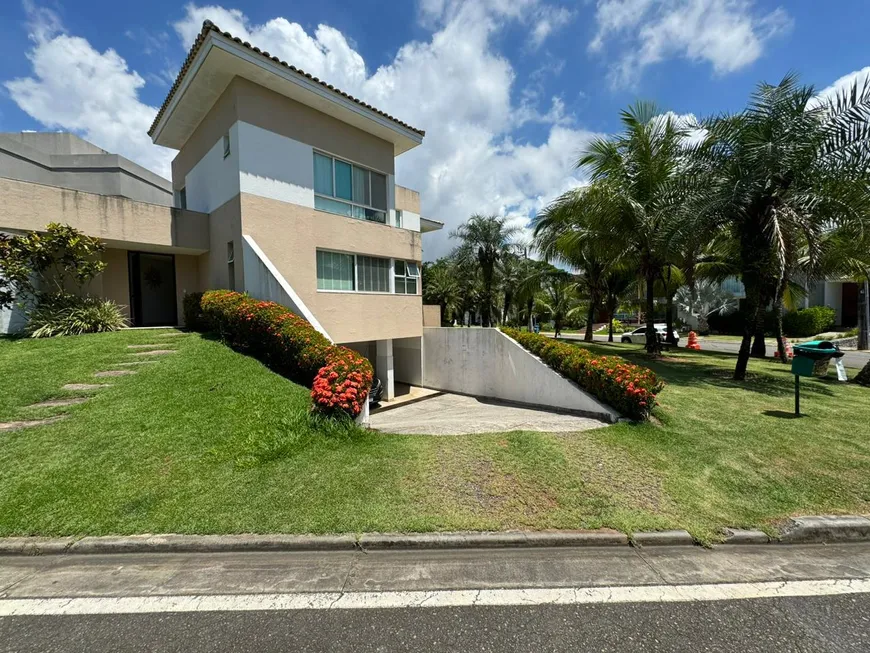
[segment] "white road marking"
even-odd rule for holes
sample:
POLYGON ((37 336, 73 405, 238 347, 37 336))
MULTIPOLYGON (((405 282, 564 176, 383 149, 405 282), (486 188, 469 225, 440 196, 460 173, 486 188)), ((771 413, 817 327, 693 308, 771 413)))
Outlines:
POLYGON ((550 605, 680 602, 823 596, 870 593, 870 579, 821 580, 691 585, 629 586, 539 589, 513 589, 324 593, 168 596, 1 599, 0 616, 43 616, 224 611, 229 612, 246 611, 304 610, 487 606, 550 605))

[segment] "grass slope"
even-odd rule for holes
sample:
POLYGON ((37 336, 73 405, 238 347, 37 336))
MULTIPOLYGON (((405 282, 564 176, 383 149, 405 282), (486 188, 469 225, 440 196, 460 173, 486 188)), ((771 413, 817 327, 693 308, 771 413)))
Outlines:
MULTIPOLYGON (((714 538, 722 525, 770 527, 777 519, 796 513, 867 512, 870 505, 870 446, 865 425, 870 421, 870 390, 815 381, 804 383, 805 419, 791 420, 791 376, 777 364, 753 361, 748 382, 741 386, 728 380, 733 356, 680 352, 650 366, 668 381, 657 414, 661 425, 619 425, 580 434, 520 433, 439 437, 383 435, 310 418, 308 390, 273 374, 256 361, 196 334, 162 339, 157 331, 132 331, 43 341, 0 341, 0 417, 10 419, 67 411, 71 417, 56 424, 0 434, 0 536, 160 533, 413 531, 475 529, 614 527, 625 531, 683 527, 705 542, 714 538), (126 344, 164 342, 180 351, 142 367, 136 376, 115 378, 88 403, 64 409, 21 410, 23 405, 58 395, 62 383, 90 381, 92 373, 124 360, 133 360, 126 344)), ((595 344, 592 348, 646 362, 638 346, 595 344)))

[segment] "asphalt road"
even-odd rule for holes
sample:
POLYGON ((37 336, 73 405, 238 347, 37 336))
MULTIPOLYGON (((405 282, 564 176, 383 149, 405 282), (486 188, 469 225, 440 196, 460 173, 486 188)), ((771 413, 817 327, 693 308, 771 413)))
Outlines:
POLYGON ((341 651, 360 653, 395 651, 470 652, 546 651, 579 653, 605 651, 634 652, 728 651, 757 652, 867 652, 870 648, 870 598, 865 595, 751 600, 727 602, 561 606, 433 608, 315 611, 72 616, 7 618, 0 620, 0 651, 90 651, 96 653, 177 651, 300 652, 341 651))
POLYGON ((360 653, 398 651, 568 651, 582 653, 596 651, 797 651, 870 651, 870 544, 755 546, 683 547, 625 547, 448 551, 387 551, 79 555, 0 558, 0 651, 185 651, 301 651, 354 651, 360 653))
MULTIPOLYGON (((701 344, 702 350, 705 350, 737 354, 739 350, 740 344, 733 341, 716 340, 711 337, 701 339, 701 344)), ((847 351, 843 357, 844 363, 848 368, 861 369, 870 361, 870 352, 862 351, 847 351)), ((562 334, 560 337, 564 339, 583 340, 583 334, 575 334, 562 334)), ((607 342, 607 336, 603 335, 594 335, 595 342, 607 342)), ((681 346, 685 345, 685 338, 681 336, 681 346)), ((617 340, 619 336, 614 336, 617 340)))

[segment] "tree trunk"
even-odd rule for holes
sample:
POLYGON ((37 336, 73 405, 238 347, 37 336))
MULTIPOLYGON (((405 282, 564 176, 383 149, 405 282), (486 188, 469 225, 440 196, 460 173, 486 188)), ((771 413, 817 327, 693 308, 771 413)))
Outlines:
POLYGON ((607 304, 607 312, 609 320, 608 331, 608 342, 614 342, 614 330, 613 326, 614 316, 616 305, 616 298, 612 297, 608 297, 607 304))
POLYGON ((773 308, 774 318, 774 329, 775 333, 777 350, 780 362, 784 364, 788 362, 783 335, 782 322, 783 296, 786 287, 787 281, 784 280, 780 282, 774 302, 773 308))
POLYGON ((586 329, 584 337, 584 341, 589 342, 593 342, 593 330, 594 312, 596 307, 596 303, 594 299, 590 298, 589 306, 587 314, 587 318, 586 329))
POLYGON ((673 295, 668 293, 666 307, 666 340, 670 345, 675 346, 677 345, 677 341, 674 337, 673 312, 673 295))
POLYGON ((858 338, 857 349, 862 350, 870 349, 870 280, 865 278, 859 292, 859 303, 858 338))
POLYGON ((532 332, 534 328, 533 319, 533 311, 534 301, 531 297, 527 302, 528 322, 528 326, 529 332, 532 332))
POLYGON ((741 381, 745 379, 746 372, 751 351, 752 338, 756 330, 756 326, 759 310, 759 295, 757 287, 751 286, 744 280, 746 295, 746 318, 745 318, 743 335, 733 378, 736 380, 741 381))
POLYGON ((648 354, 659 354, 661 351, 661 346, 655 330, 655 300, 654 283, 656 276, 654 271, 649 270, 646 275, 646 349, 648 354))

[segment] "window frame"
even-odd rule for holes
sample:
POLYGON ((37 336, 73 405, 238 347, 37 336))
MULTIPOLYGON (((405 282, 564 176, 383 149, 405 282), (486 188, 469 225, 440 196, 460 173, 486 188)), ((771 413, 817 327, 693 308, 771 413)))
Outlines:
POLYGON ((356 294, 379 295, 397 295, 420 296, 420 265, 415 261, 407 261, 403 259, 392 258, 325 248, 315 248, 315 280, 316 286, 318 281, 317 270, 317 254, 320 252, 338 254, 353 257, 353 289, 334 289, 316 288, 316 292, 321 293, 356 294), (384 291, 378 291, 362 290, 360 284, 360 257, 389 261, 388 290, 384 291), (396 292, 396 278, 402 278, 406 284, 407 279, 414 279, 416 283, 416 289, 414 293, 396 292), (405 268, 405 275, 395 275, 395 267, 397 263, 402 263, 405 268), (407 267, 409 263, 417 268, 417 275, 408 275, 407 267))
POLYGON ((393 290, 394 294, 398 294, 412 296, 420 296, 420 284, 418 280, 420 279, 420 268, 416 261, 408 261, 401 259, 393 259, 393 290), (415 290, 412 294, 407 292, 407 282, 413 278, 415 285, 415 290), (395 290, 399 279, 401 279, 406 292, 399 292, 395 290), (396 264, 401 263, 403 267, 403 274, 396 273, 396 264), (410 274, 409 265, 413 265, 416 274, 410 274))
POLYGON ((315 203, 314 210, 372 223, 388 225, 389 215, 389 174, 355 163, 342 157, 336 156, 321 150, 313 149, 312 166, 317 155, 327 158, 331 161, 332 183, 332 195, 326 195, 314 189, 315 203), (385 203, 385 208, 381 208, 358 201, 345 199, 337 195, 336 174, 336 161, 351 166, 351 197, 353 197, 354 185, 354 169, 364 170, 367 174, 367 187, 369 200, 374 197, 372 182, 374 174, 384 177, 385 203), (317 207, 315 202, 318 197, 329 201, 347 205, 350 209, 350 215, 340 213, 317 207), (383 221, 353 215, 355 207, 365 212, 367 210, 383 214, 383 221))

